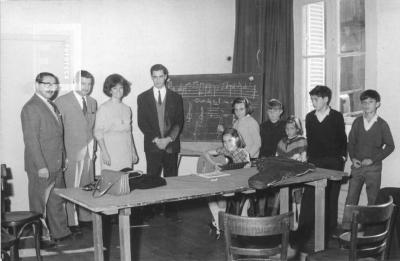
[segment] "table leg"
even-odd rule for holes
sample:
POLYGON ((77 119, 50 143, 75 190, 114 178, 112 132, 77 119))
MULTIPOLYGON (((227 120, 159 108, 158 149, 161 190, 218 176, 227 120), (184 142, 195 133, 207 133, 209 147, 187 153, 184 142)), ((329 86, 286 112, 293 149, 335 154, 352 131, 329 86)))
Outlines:
POLYGON ((319 180, 314 182, 315 186, 315 251, 321 251, 325 249, 325 188, 327 185, 327 181, 328 180, 324 179, 323 180, 319 180))
POLYGON ((93 212, 92 214, 93 226, 93 233, 94 249, 94 253, 95 261, 104 261, 103 242, 102 223, 102 216, 98 213, 93 212))
POLYGON ((129 208, 119 209, 119 228, 120 246, 120 250, 121 260, 127 261, 131 261, 131 250, 130 229, 130 219, 131 209, 129 208))
POLYGON ((280 214, 287 213, 289 212, 289 187, 282 187, 281 186, 279 195, 280 203, 280 214))

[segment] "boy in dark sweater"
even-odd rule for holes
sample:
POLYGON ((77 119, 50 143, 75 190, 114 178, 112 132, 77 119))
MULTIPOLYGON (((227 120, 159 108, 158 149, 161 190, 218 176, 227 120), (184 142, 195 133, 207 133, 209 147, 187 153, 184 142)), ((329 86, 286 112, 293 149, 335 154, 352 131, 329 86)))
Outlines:
POLYGON ((365 182, 368 201, 368 205, 374 205, 380 188, 381 182, 382 160, 392 153, 394 149, 394 143, 390 129, 386 121, 377 115, 377 110, 380 105, 380 94, 374 90, 367 90, 360 94, 361 103, 363 111, 363 115, 354 120, 349 136, 348 150, 350 158, 352 161, 351 172, 351 176, 348 193, 346 200, 346 204, 357 205, 363 185, 365 182))
MULTIPOLYGON (((309 92, 313 106, 315 109, 307 114, 305 122, 306 126, 306 133, 308 146, 307 150, 308 162, 315 164, 317 167, 336 170, 343 171, 347 153, 346 151, 347 139, 345 129, 344 119, 341 113, 329 107, 332 94, 330 89, 326 86, 318 85, 309 92)), ((311 239, 314 230, 315 216, 315 191, 314 187, 306 186, 303 195, 299 220, 299 227, 298 231, 304 241, 308 243, 306 239, 311 239)), ((326 191, 325 217, 326 229, 326 240, 335 233, 337 226, 338 204, 338 200, 340 189, 340 182, 328 180, 326 191)))
POLYGON ((261 146, 260 150, 259 157, 268 157, 275 156, 278 142, 284 137, 286 136, 285 129, 285 121, 282 121, 281 118, 283 111, 283 106, 279 100, 275 99, 270 99, 267 104, 267 111, 268 119, 261 124, 260 126, 261 146))
MULTIPOLYGON (((267 111, 268 119, 261 124, 260 126, 261 146, 260 150, 259 157, 274 157, 276 154, 277 145, 282 138, 286 136, 285 129, 286 122, 280 119, 283 113, 283 105, 279 100, 275 99, 270 99, 267 104, 267 111)), ((271 189, 267 191, 257 191, 258 205, 258 216, 263 216, 272 214, 274 210, 275 200, 277 196, 277 191, 271 189), (265 208, 267 204, 267 212, 265 208)))

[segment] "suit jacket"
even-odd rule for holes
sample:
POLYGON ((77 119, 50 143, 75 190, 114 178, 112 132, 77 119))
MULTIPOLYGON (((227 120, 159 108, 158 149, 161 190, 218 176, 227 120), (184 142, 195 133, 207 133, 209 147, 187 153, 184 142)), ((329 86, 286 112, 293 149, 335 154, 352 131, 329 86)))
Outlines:
POLYGON ((95 146, 93 136, 93 132, 97 107, 97 101, 90 96, 86 96, 87 110, 86 118, 84 115, 80 103, 77 99, 73 91, 59 97, 55 102, 62 116, 64 128, 64 140, 66 151, 66 158, 73 161, 83 160, 88 150, 90 158, 92 159, 95 146))
POLYGON ((53 113, 43 100, 35 94, 24 106, 21 112, 21 118, 24 142, 25 144, 25 153, 24 157, 25 165, 25 170, 29 173, 36 173, 43 168, 47 168, 51 172, 61 171, 64 161, 63 127, 62 122, 57 120, 53 113))
MULTIPOLYGON (((162 137, 158 122, 158 118, 156 104, 152 88, 150 89, 140 94, 137 99, 138 107, 138 125, 144 135, 144 148, 145 152, 150 152, 159 151, 158 147, 152 142, 155 137, 162 137)), ((165 124, 164 137, 170 136, 173 141, 169 143, 166 149, 167 153, 178 153, 180 150, 180 141, 179 136, 182 130, 184 121, 183 108, 183 101, 181 95, 167 88, 165 99, 165 103, 164 124, 165 124)))

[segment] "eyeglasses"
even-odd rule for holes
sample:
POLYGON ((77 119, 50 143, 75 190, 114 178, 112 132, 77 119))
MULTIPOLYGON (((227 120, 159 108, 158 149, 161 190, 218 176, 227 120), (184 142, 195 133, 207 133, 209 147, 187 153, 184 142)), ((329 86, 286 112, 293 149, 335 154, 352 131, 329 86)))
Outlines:
POLYGON ((58 83, 45 82, 39 81, 39 83, 44 85, 45 87, 56 86, 57 84, 58 83))

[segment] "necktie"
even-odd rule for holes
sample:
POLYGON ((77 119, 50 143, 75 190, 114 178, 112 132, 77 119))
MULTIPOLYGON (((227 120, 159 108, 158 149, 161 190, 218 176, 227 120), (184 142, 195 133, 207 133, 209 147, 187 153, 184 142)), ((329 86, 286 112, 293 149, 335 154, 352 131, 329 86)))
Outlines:
POLYGON ((159 89, 158 94, 158 104, 161 105, 162 104, 161 97, 161 93, 159 89))
POLYGON ((82 110, 85 117, 87 113, 87 104, 85 99, 82 95, 82 103, 83 105, 82 110))
POLYGON ((53 110, 56 115, 59 121, 60 119, 60 113, 55 103, 49 99, 47 100, 49 104, 53 107, 53 110))

